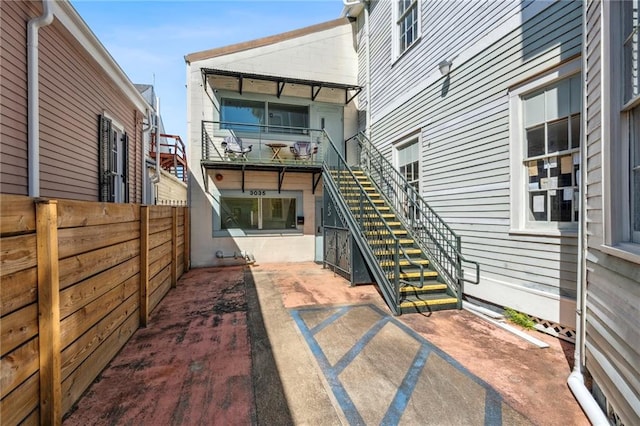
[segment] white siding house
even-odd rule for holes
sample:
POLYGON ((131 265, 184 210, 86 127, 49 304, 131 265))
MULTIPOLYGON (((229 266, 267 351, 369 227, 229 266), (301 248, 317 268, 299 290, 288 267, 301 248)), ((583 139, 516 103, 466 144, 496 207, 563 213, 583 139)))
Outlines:
POLYGON ((197 266, 223 264, 250 257, 258 262, 309 261, 322 260, 321 202, 322 198, 321 159, 331 140, 341 148, 345 134, 351 135, 357 131, 357 58, 352 38, 352 23, 344 17, 333 21, 265 38, 186 55, 187 70, 189 161, 193 170, 190 188, 190 204, 193 210, 192 265, 197 266), (299 146, 311 149, 308 155, 300 155, 299 146), (241 140, 245 153, 234 143, 241 140))
POLYGON ((639 43, 639 1, 614 2, 595 0, 586 2, 585 13, 586 36, 585 45, 585 85, 586 149, 585 156, 587 167, 583 175, 586 181, 585 216, 584 230, 586 243, 582 284, 582 330, 580 344, 581 362, 593 379, 594 395, 613 424, 640 424, 640 181, 640 89, 638 49, 639 43))
POLYGON ((359 44, 359 84, 366 89, 359 95, 370 121, 360 128, 369 132, 370 139, 398 168, 406 164, 406 152, 414 152, 418 175, 414 177, 425 200, 461 237, 463 255, 480 263, 480 284, 464 286, 466 296, 502 307, 507 306, 536 317, 540 325, 567 338, 573 338, 575 323, 577 260, 578 201, 581 101, 582 2, 489 1, 485 2, 433 2, 417 0, 412 2, 376 1, 345 8, 345 13, 358 19, 354 35, 359 44))

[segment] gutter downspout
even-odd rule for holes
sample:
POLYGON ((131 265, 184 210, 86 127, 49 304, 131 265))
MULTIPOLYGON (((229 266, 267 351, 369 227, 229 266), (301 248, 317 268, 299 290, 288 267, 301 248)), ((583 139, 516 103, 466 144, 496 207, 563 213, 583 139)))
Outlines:
POLYGON ((153 185, 155 190, 154 199, 154 204, 157 204, 158 194, 157 186, 160 180, 160 116, 160 99, 156 96, 155 124, 155 140, 156 150, 155 167, 156 171, 155 175, 152 180, 153 185))
MULTIPOLYGON (((585 385, 582 371, 586 338, 586 254, 587 250, 586 231, 586 191, 587 185, 586 180, 587 176, 586 169, 587 151, 586 146, 587 120, 583 119, 581 140, 583 141, 580 151, 581 158, 580 169, 581 179, 580 190, 578 242, 578 253, 577 286, 576 301, 578 305, 576 311, 576 338, 574 358, 574 368, 567 380, 567 384, 590 421, 595 426, 610 425, 609 421, 585 385)), ((586 22, 587 0, 583 0, 583 23, 582 27, 583 35, 582 59, 583 111, 586 107, 587 95, 587 80, 586 76, 587 64, 586 40, 587 28, 586 22)))
MULTIPOLYGON (((146 204, 147 196, 147 190, 149 175, 147 168, 147 163, 148 147, 143 142, 142 169, 143 182, 142 189, 142 196, 143 204, 146 204)), ((149 138, 148 140, 151 141, 151 132, 153 127, 151 119, 152 121, 151 109, 147 107, 146 114, 147 122, 145 125, 143 122, 143 128, 142 130, 143 134, 148 134, 149 138)), ((145 138, 143 135, 143 141, 145 138)))
POLYGON ((50 25, 53 20, 53 11, 51 8, 52 0, 43 0, 43 15, 30 19, 27 26, 27 67, 28 89, 27 95, 28 109, 28 193, 29 197, 40 197, 40 167, 39 149, 40 145, 39 134, 40 129, 39 110, 39 75, 38 34, 39 28, 50 25))
POLYGON ((364 6, 365 18, 366 44, 367 44, 366 61, 366 89, 367 93, 366 97, 367 101, 366 116, 366 129, 365 129, 367 137, 371 138, 371 93, 370 74, 371 76, 370 67, 370 54, 371 50, 370 41, 370 26, 369 11, 370 5, 368 1, 366 1, 364 6))

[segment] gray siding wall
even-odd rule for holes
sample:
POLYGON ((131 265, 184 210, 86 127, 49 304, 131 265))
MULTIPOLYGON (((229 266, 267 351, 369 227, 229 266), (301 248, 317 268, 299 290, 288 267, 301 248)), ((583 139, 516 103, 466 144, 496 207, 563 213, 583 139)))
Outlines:
MULTIPOLYGON (((55 17, 53 23, 40 29, 39 37, 40 85, 40 194, 45 197, 90 200, 98 200, 98 116, 105 112, 123 126, 129 137, 129 189, 131 202, 141 202, 142 180, 142 114, 121 90, 115 85, 98 64, 55 17)), ((27 121, 26 28, 29 19, 40 14, 41 2, 3 2, 2 6, 2 71, 1 150, 0 189, 1 193, 27 194, 27 121)))
MULTIPOLYGON (((577 238, 516 234, 510 233, 510 179, 509 88, 581 54, 581 2, 556 2, 464 62, 455 61, 448 81, 441 78, 384 116, 375 115, 398 95, 410 90, 436 68, 438 62, 455 54, 515 15, 523 13, 529 3, 499 2, 482 2, 483 7, 467 2, 426 2, 422 4, 423 28, 422 39, 404 56, 391 65, 391 12, 388 2, 377 2, 371 12, 372 75, 373 115, 372 140, 390 156, 391 144, 409 131, 420 129, 422 138, 421 190, 428 202, 462 237, 464 254, 481 263, 482 277, 553 295, 576 298, 577 238), (477 12, 469 12, 468 7, 478 7, 477 12)), ((523 297, 508 302, 529 313, 544 318, 543 314, 523 297)), ((572 318, 575 314, 568 309, 564 318, 572 318)))
POLYGON ((602 69, 609 65, 602 63, 601 53, 602 39, 600 19, 602 11, 601 1, 589 1, 586 13, 587 30, 586 39, 586 103, 585 114, 587 118, 586 129, 587 165, 587 198, 586 213, 588 256, 587 254, 586 367, 624 424, 636 424, 640 421, 638 404, 640 392, 640 295, 640 269, 638 265, 604 253, 599 249, 603 243, 603 231, 602 132, 601 117, 603 100, 601 84, 602 69))

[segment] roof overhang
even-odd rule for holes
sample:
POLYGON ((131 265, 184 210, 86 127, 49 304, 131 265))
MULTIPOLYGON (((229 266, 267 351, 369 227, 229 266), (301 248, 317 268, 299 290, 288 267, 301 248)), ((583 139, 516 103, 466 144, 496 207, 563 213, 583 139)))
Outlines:
POLYGON ((201 68, 203 79, 206 86, 208 76, 221 77, 231 77, 237 81, 236 89, 241 95, 243 92, 243 81, 248 80, 270 82, 274 83, 273 87, 274 93, 279 99, 283 93, 286 85, 305 86, 309 88, 309 98, 314 102, 321 91, 324 88, 344 91, 344 103, 347 104, 353 100, 362 90, 361 86, 340 83, 301 79, 288 77, 267 75, 209 68, 201 68))

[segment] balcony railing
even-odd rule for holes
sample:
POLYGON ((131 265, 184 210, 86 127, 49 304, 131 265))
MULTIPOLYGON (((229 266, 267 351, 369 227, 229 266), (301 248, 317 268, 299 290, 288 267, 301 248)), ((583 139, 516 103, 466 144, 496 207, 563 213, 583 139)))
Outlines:
POLYGON ((323 160, 324 152, 328 144, 326 133, 322 130, 300 127, 265 125, 218 121, 202 121, 202 160, 210 162, 234 162, 246 164, 270 165, 277 166, 288 165, 321 167, 323 160), (240 141, 244 152, 235 152, 228 147, 229 137, 240 141), (304 152, 304 148, 308 148, 310 152, 304 152))

